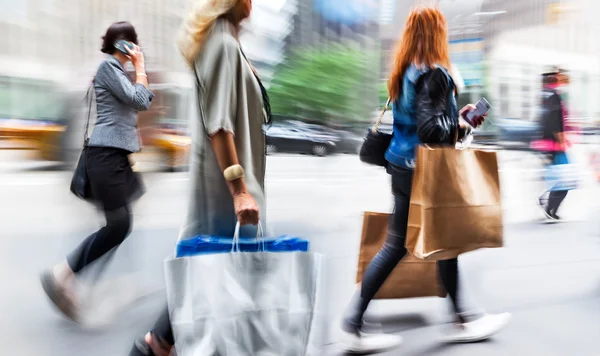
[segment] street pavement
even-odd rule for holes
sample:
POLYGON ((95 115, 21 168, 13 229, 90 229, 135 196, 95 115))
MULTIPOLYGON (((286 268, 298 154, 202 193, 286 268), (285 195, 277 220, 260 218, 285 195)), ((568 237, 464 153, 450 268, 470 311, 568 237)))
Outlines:
MULTIPOLYGON (((58 261, 84 237, 100 225, 101 217, 91 208, 68 193, 69 172, 41 170, 38 163, 14 161, 0 163, 0 186, 2 226, 0 233, 0 279, 5 287, 0 295, 2 344, 4 353, 12 355, 126 355, 133 338, 148 329, 164 304, 162 261, 172 253, 189 197, 187 173, 143 173, 148 192, 135 206, 134 232, 117 252, 98 286, 89 293, 94 308, 84 328, 64 321, 50 307, 39 287, 38 274, 41 269, 58 261)), ((461 280, 468 304, 491 312, 510 311, 515 315, 512 324, 494 340, 473 345, 445 346, 435 340, 449 317, 446 301, 438 297, 374 302, 368 314, 369 324, 376 330, 402 334, 406 345, 388 355, 600 355, 600 347, 595 344, 600 331, 600 223, 596 218, 600 193, 589 173, 580 190, 569 193, 562 212, 567 221, 560 224, 545 224, 534 200, 543 187, 540 161, 536 156, 518 152, 501 152, 501 173, 506 230, 506 248, 478 251, 461 256, 461 280)), ((390 211, 392 206, 388 176, 380 169, 361 164, 355 156, 312 157, 277 155, 269 157, 267 174, 268 216, 271 231, 275 234, 293 234, 310 239, 312 251, 324 254, 323 286, 319 311, 321 338, 325 355, 340 355, 337 330, 340 315, 353 291, 363 211, 390 211)), ((586 149, 582 148, 575 155, 578 161, 585 162, 586 149)))

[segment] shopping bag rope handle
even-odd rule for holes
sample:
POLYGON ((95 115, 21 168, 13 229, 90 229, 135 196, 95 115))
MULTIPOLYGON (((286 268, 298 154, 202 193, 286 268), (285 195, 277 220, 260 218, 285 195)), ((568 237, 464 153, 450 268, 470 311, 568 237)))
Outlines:
MULTIPOLYGON (((236 224, 234 232, 232 247, 232 252, 240 252, 239 247, 240 231, 241 225, 238 220, 236 224)), ((264 236, 262 224, 260 222, 256 225, 257 227, 257 233, 256 238, 260 243, 259 247, 261 252, 265 252, 264 236)))
MULTIPOLYGON (((454 148, 454 149, 463 151, 464 150, 468 149, 470 147, 467 145, 463 145, 462 143, 459 147, 458 143, 457 143, 454 148)), ((432 151, 435 149, 428 144, 423 144, 423 147, 427 148, 427 149, 432 151)))

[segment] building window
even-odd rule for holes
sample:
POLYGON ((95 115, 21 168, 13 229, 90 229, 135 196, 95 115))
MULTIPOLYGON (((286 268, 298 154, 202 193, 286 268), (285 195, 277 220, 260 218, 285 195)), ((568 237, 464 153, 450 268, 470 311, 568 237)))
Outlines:
POLYGON ((531 93, 530 91, 531 89, 529 85, 522 85, 521 89, 522 101, 522 119, 530 119, 531 113, 531 93))
POLYGON ((500 98, 500 115, 506 117, 508 116, 510 107, 509 108, 510 103, 509 92, 509 87, 507 83, 502 83, 499 88, 500 98))

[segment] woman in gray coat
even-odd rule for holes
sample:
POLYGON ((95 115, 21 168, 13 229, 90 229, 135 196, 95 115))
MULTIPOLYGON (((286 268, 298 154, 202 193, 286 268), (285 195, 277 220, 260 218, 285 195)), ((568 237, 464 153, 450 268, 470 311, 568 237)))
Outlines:
MULTIPOLYGON (((268 97, 258 77, 242 51, 238 37, 240 22, 251 14, 252 0, 214 0, 199 2, 186 24, 180 47, 185 60, 193 71, 196 80, 198 93, 197 97, 200 117, 192 122, 194 135, 191 162, 191 192, 187 217, 180 235, 180 239, 192 238, 198 235, 233 236, 235 227, 238 222, 242 225, 240 236, 256 237, 256 226, 260 221, 265 227, 265 193, 264 186, 266 162, 264 124, 270 120, 270 110, 268 97)), ((168 311, 166 307, 152 331, 136 342, 130 355, 147 355, 168 356, 174 344, 174 339, 170 324, 168 311)))
POLYGON ((148 88, 148 82, 145 70, 144 56, 137 45, 138 41, 136 31, 130 23, 118 22, 109 27, 103 39, 102 52, 108 54, 107 59, 99 66, 93 85, 96 95, 97 119, 85 151, 87 172, 94 201, 104 210, 106 225, 85 239, 64 261, 42 275, 41 279, 44 290, 53 303, 69 318, 76 321, 78 316, 74 290, 77 275, 93 262, 121 244, 130 233, 132 222, 130 203, 143 194, 143 186, 137 175, 132 171, 128 155, 140 151, 140 143, 137 125, 137 112, 149 109, 154 95, 148 88), (132 83, 125 71, 125 66, 131 60, 136 73, 136 82, 132 83), (127 54, 117 49, 116 43, 121 40, 129 41, 131 48, 123 47, 127 54))

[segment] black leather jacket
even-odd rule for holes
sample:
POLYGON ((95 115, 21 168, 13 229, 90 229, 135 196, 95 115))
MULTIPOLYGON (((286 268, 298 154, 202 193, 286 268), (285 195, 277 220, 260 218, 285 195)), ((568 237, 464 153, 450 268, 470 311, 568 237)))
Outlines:
POLYGON ((462 139, 467 133, 465 129, 460 129, 458 121, 458 113, 451 114, 448 110, 457 110, 449 102, 450 95, 454 88, 454 84, 448 82, 447 77, 441 69, 437 68, 429 71, 421 76, 416 84, 416 108, 417 130, 420 141, 425 144, 453 144, 458 140, 462 139))

